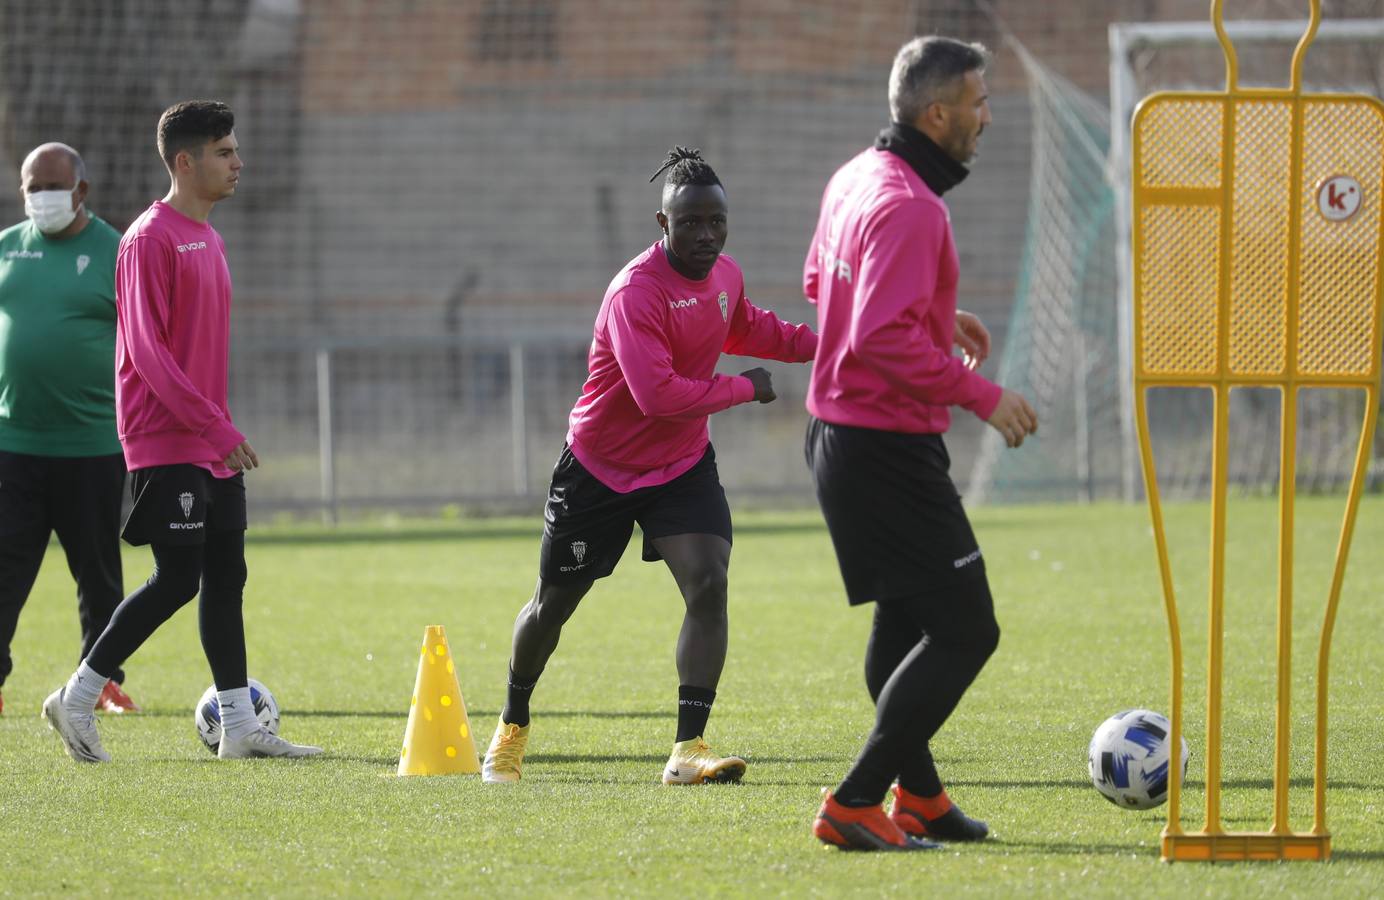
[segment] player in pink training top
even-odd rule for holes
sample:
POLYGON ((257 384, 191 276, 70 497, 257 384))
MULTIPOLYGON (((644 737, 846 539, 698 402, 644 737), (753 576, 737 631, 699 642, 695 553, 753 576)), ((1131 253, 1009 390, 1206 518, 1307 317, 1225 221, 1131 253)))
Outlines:
POLYGON ((231 284, 222 237, 207 223, 214 204, 235 194, 242 166, 231 109, 217 101, 188 101, 165 109, 158 123, 157 146, 171 177, 170 192, 137 218, 121 240, 116 260, 116 425, 131 478, 132 508, 122 533, 128 544, 151 544, 155 571, 144 585, 125 598, 70 680, 46 698, 42 713, 78 762, 108 762, 91 710, 111 674, 200 589, 199 622, 202 644, 217 687, 222 727, 219 758, 298 757, 319 754, 320 748, 292 744, 269 732, 257 719, 248 686, 242 607, 246 570, 244 536, 247 525, 244 471, 258 467, 256 452, 231 421, 227 400, 231 284))
POLYGON ((680 683, 676 741, 662 777, 665 785, 738 781, 746 771, 743 759, 717 757, 702 739, 727 650, 727 575, 732 539, 731 519, 708 436, 707 416, 743 402, 775 400, 769 372, 759 367, 733 377, 714 373, 722 353, 798 362, 812 360, 818 339, 807 325, 791 325, 748 302, 739 265, 720 253, 727 237, 727 202, 720 179, 697 151, 676 147, 654 177, 668 170, 657 220, 664 237, 630 262, 610 283, 596 319, 587 380, 569 418, 568 441, 555 466, 546 506, 538 585, 515 622, 506 703, 485 757, 482 777, 489 782, 517 782, 530 730, 529 699, 566 622, 595 581, 612 573, 638 522, 643 532, 643 559, 666 562, 685 600, 685 614, 675 654, 680 683))
POLYGON ((928 745, 998 644, 999 634, 981 553, 950 475, 944 438, 953 404, 990 423, 1015 448, 1037 427, 1037 417, 1022 397, 985 379, 975 369, 989 354, 990 335, 976 317, 957 310, 958 260, 943 194, 965 178, 981 132, 990 120, 983 70, 988 58, 984 47, 941 37, 911 39, 896 55, 889 86, 892 122, 869 148, 841 167, 828 184, 805 266, 805 295, 819 307, 820 343, 808 397, 807 457, 851 605, 875 602, 873 629, 866 650, 867 685, 877 710, 876 724, 855 764, 835 791, 827 793, 812 830, 825 843, 856 849, 927 849, 940 840, 980 840, 989 833, 985 823, 967 817, 947 798, 928 745), (889 816, 881 806, 892 783, 895 800, 889 816))

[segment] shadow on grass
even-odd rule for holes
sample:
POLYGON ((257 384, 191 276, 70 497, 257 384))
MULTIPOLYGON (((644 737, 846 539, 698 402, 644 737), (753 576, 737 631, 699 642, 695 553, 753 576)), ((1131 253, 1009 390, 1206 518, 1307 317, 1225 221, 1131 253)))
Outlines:
POLYGON ((334 759, 367 765, 373 767, 379 766, 386 767, 392 771, 396 769, 399 763, 399 756, 370 756, 348 755, 335 755, 327 751, 326 755, 334 759))
POLYGON ((667 762, 668 756, 659 754, 563 754, 534 753, 526 755, 525 764, 602 763, 615 763, 638 762, 661 764, 667 762))
MULTIPOLYGON (((372 767, 386 767, 392 770, 398 766, 399 756, 375 756, 342 754, 334 753, 329 746, 322 754, 304 759, 274 760, 269 764, 296 766, 315 766, 335 762, 346 762, 363 764, 372 767)), ((226 765, 226 761, 219 760, 215 753, 209 753, 204 757, 191 758, 181 757, 169 757, 153 758, 149 761, 171 765, 192 765, 199 766, 211 764, 222 766, 226 765)))
MULTIPOLYGON (((392 718, 407 716, 407 706, 402 710, 377 711, 363 710, 301 710, 297 709, 281 710, 281 716, 296 718, 392 718)), ((182 718, 189 715, 189 711, 164 708, 144 709, 128 717, 132 720, 151 718, 155 719, 170 718, 182 718)))
POLYGON ((373 710, 289 710, 283 714, 296 718, 403 718, 407 716, 408 709, 406 705, 402 710, 377 711, 373 710))
MULTIPOLYGON (((676 719, 676 712, 672 711, 566 710, 541 710, 533 713, 533 719, 540 720, 551 718, 556 719, 586 718, 605 719, 676 719)), ((475 717, 498 717, 500 709, 478 709, 469 711, 469 715, 475 717)))
POLYGON ((1116 855, 1149 856, 1156 859, 1160 851, 1156 844, 1142 846, 1130 844, 1028 840, 1015 840, 997 836, 976 846, 982 848, 1035 850, 1047 854, 1088 856, 1100 854, 1116 855))
MULTIPOLYGON (((526 761, 560 764, 564 763, 623 762, 640 762, 663 763, 668 760, 667 755, 659 754, 557 754, 535 753, 527 756, 526 761)), ((823 762, 840 762, 840 758, 823 756, 809 757, 745 756, 746 762, 752 765, 791 764, 823 762)))
POLYGON ((946 782, 947 786, 961 786, 991 788, 1035 788, 1040 789, 1065 788, 1086 789, 1091 787, 1091 781, 1082 779, 1078 780, 1057 779, 1045 780, 1021 780, 977 779, 955 779, 947 778, 946 782))
MULTIPOLYGON (((258 759, 221 760, 215 753, 210 753, 195 758, 181 757, 149 757, 146 761, 170 766, 191 765, 198 766, 213 765, 220 767, 237 764, 260 765, 258 759)), ((265 764, 279 766, 317 766, 333 761, 355 758, 334 755, 328 751, 312 757, 291 759, 274 759, 265 764)), ((397 765, 397 759, 390 759, 385 761, 397 765)))
MULTIPOLYGON (((1258 789, 1267 791, 1272 790, 1274 784, 1272 778, 1258 778, 1254 779, 1230 779, 1222 782, 1222 788, 1243 788, 1258 789)), ((1328 789, 1343 788, 1369 790, 1378 789, 1379 783, 1350 782, 1327 779, 1328 789)), ((1309 776, 1290 778, 1289 785, 1293 788, 1310 788, 1314 786, 1314 779, 1309 776)), ((1185 782, 1186 787, 1204 788, 1204 782, 1190 781, 1185 782)))
MULTIPOLYGON (((1041 789, 1062 788, 1087 789, 1091 787, 1091 782, 1085 779, 1011 780, 985 779, 946 779, 947 785, 981 787, 1022 788, 1037 788, 1041 789)), ((1234 779, 1223 782, 1223 788, 1242 788, 1272 790, 1273 784, 1272 779, 1234 779)), ((1380 786, 1376 783, 1345 781, 1328 781, 1329 789, 1376 790, 1380 786)), ((1290 786, 1296 788, 1310 788, 1314 784, 1311 777, 1290 779, 1290 786)), ((1184 784, 1184 798, 1187 791, 1203 791, 1205 786, 1201 781, 1187 780, 1184 784)))
MULTIPOLYGON (((534 714, 537 719, 591 718, 600 719, 673 719, 677 716, 674 712, 635 711, 552 710, 534 714)), ((290 709, 281 711, 285 717, 300 718, 403 718, 407 716, 409 707, 405 703, 400 709, 380 710, 338 710, 290 709)), ((164 708, 143 709, 131 718, 180 718, 187 715, 187 711, 164 708)), ((474 709, 468 711, 468 718, 497 717, 500 711, 492 709, 474 709)))

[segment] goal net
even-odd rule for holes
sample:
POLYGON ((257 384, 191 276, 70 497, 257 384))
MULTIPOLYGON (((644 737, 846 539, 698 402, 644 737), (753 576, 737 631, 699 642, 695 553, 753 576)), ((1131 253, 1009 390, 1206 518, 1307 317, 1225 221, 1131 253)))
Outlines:
MULTIPOLYGON (((1038 411, 1042 427, 1017 453, 1006 452, 997 433, 984 437, 967 494, 972 501, 1131 499, 1136 496, 1138 475, 1132 424, 1128 255, 1128 124, 1137 101, 1159 90, 1223 90, 1226 66, 1209 21, 1180 23, 1114 24, 1110 27, 1112 92, 1108 103, 1076 88, 1030 52, 1016 48, 1029 83, 1032 130, 1030 200, 1024 256, 997 380, 1027 396, 1038 411)), ((1211 399, 1208 391, 1190 388, 1153 390, 1148 401, 1161 489, 1168 498, 1201 496, 1210 484, 1211 399)), ((1308 53, 1303 72, 1303 91, 1380 94, 1384 80, 1384 20, 1349 18, 1363 11, 1336 3, 1308 53)), ((1306 391, 1298 413, 1298 489, 1331 492, 1348 482, 1364 399, 1354 392, 1306 391)), ((1279 401, 1275 390, 1244 389, 1232 393, 1230 481, 1241 492, 1273 492, 1278 478, 1279 401)), ((1286 84, 1292 52, 1303 31, 1302 4, 1260 3, 1247 11, 1270 18, 1226 22, 1238 51, 1242 86, 1286 84)))

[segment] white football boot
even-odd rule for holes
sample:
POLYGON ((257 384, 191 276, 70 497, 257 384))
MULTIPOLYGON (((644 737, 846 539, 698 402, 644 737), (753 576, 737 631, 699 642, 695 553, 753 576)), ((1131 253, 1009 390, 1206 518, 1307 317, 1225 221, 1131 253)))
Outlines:
POLYGON ((322 748, 314 746, 293 744, 262 727, 241 738, 235 740, 223 733, 217 752, 218 759, 281 758, 300 758, 313 756, 323 753, 322 748))
POLYGON ((64 705, 65 686, 49 694, 42 706, 42 716, 62 740, 70 756, 76 761, 95 763, 111 761, 111 755, 103 749, 95 724, 95 716, 91 714, 71 714, 64 705))

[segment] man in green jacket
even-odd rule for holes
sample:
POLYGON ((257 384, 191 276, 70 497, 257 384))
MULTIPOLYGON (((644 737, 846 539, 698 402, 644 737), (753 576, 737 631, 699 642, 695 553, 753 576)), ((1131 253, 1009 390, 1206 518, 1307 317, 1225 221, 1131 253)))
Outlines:
MULTIPOLYGON (((68 145, 48 142, 34 149, 21 165, 21 193, 28 219, 0 232, 0 687, 13 669, 10 646, 22 608, 33 585, 52 534, 56 531, 76 586, 84 658, 123 597, 119 534, 125 467, 114 421, 114 345, 116 321, 114 271, 119 232, 84 208, 89 187, 82 158, 68 145)), ((121 688, 124 672, 117 672, 96 707, 116 713, 138 709, 121 688)))

